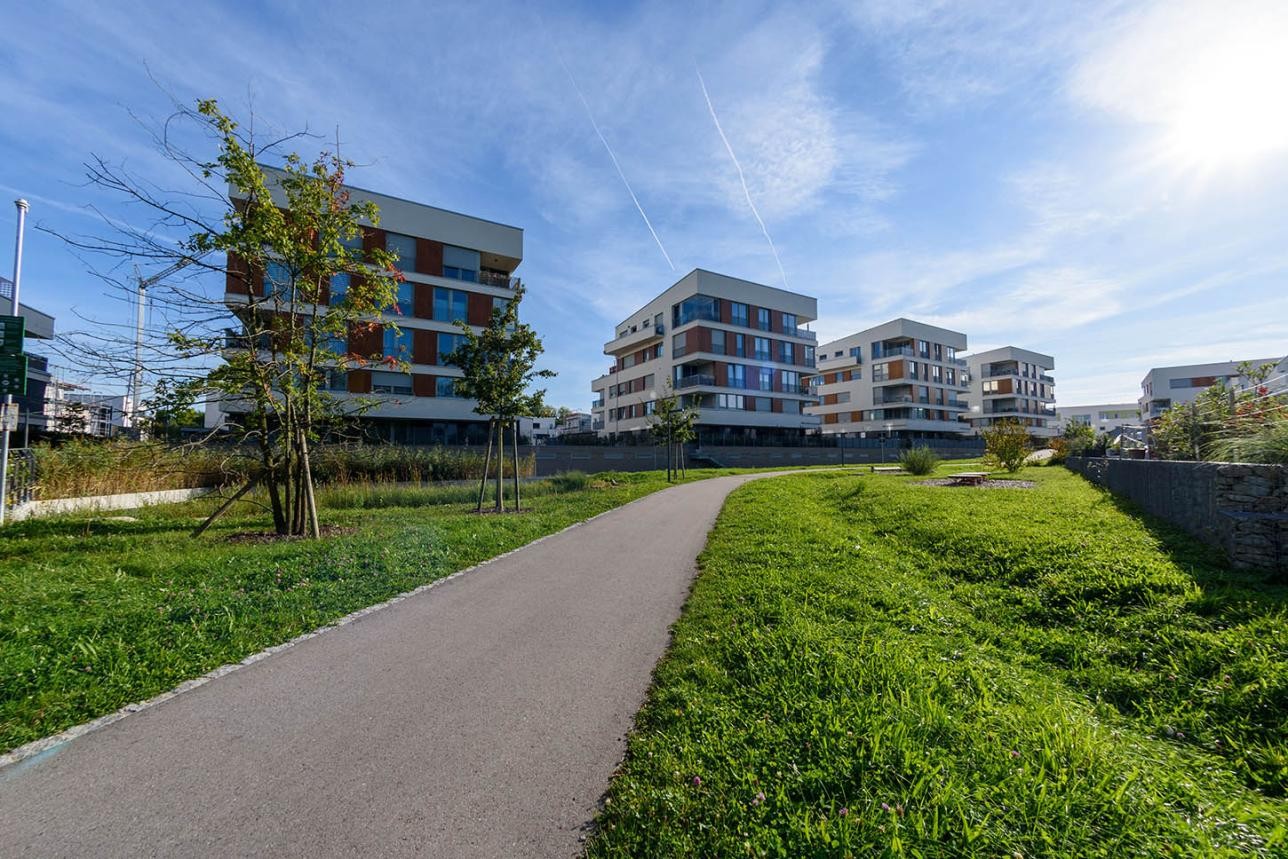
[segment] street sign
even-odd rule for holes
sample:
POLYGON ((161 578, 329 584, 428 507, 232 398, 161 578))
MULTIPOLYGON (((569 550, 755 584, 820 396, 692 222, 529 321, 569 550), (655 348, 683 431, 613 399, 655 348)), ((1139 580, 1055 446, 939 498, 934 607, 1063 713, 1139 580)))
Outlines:
POLYGON ((15 355, 23 351, 25 328, 25 318, 21 316, 0 315, 0 354, 7 355, 15 355))
POLYGON ((0 430, 7 432, 16 432, 18 428, 19 412, 19 404, 15 403, 7 403, 5 404, 0 404, 0 430))
POLYGON ((28 363, 28 356, 20 355, 0 354, 0 396, 9 395, 23 396, 26 392, 28 363))

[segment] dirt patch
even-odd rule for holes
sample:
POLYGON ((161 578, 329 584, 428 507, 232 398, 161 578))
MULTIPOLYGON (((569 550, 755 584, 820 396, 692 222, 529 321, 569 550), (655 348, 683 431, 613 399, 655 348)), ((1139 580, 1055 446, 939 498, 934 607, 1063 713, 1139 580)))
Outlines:
MULTIPOLYGON (((1036 486, 1036 482, 1024 480, 987 479, 981 483, 969 488, 1002 489, 1030 489, 1036 486)), ((938 486, 967 486, 948 478, 939 478, 922 481, 918 481, 915 485, 938 486)))
MULTIPOLYGON (((240 532, 229 535, 225 538, 227 542, 239 544, 261 544, 308 539, 310 538, 304 536, 282 535, 266 532, 240 532)), ((357 527, 323 526, 320 530, 321 538, 357 534, 357 527)))

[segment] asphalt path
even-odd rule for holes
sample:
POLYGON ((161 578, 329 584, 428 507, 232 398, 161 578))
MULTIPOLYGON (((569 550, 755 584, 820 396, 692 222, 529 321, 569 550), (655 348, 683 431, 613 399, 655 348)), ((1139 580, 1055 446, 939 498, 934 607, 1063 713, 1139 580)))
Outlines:
POLYGON ((657 492, 68 742, 0 770, 0 856, 414 855, 451 857, 566 856, 577 854, 612 774, 624 755, 625 739, 685 599, 708 533, 729 491, 764 474, 708 479, 657 492))

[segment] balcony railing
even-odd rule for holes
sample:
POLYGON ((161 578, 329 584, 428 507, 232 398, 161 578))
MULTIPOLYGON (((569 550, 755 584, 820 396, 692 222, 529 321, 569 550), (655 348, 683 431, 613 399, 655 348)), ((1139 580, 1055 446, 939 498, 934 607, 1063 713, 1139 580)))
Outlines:
POLYGON ((704 385, 709 386, 715 386, 715 377, 707 374, 694 374, 681 378, 673 384, 676 389, 682 389, 704 385))
POLYGON ((909 357, 916 357, 916 350, 911 346, 897 346, 883 348, 880 355, 876 355, 872 356, 872 360, 879 360, 888 358, 904 356, 909 357))
POLYGON ((784 332, 789 336, 791 336, 814 341, 818 340, 815 331, 799 328, 792 332, 784 332))
POLYGON ((42 355, 30 353, 26 353, 28 360, 28 370, 31 371, 45 373, 48 371, 48 358, 42 355))
POLYGON ((592 422, 592 430, 598 431, 603 429, 605 424, 603 420, 597 420, 592 422))
POLYGON ((478 274, 478 284, 510 289, 516 289, 520 284, 520 278, 491 272, 481 271, 478 274))
POLYGON ((1048 384, 1054 384, 1055 382, 1054 378, 1049 375, 1041 375, 1037 377, 1040 382, 1044 382, 1048 384))

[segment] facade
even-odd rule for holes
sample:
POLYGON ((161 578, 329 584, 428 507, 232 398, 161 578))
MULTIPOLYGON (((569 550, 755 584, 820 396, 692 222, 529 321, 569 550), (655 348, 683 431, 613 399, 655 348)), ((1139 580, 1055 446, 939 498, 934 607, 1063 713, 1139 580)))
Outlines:
MULTIPOLYGON (((478 329, 488 323, 494 306, 512 300, 519 282, 513 273, 523 259, 523 233, 521 229, 353 187, 350 194, 354 201, 373 201, 380 207, 380 227, 365 226, 362 241, 366 249, 383 248, 397 255, 405 281, 399 285, 398 303, 384 316, 394 318, 399 330, 355 328, 335 351, 362 357, 364 366, 330 372, 326 385, 338 398, 377 397, 380 403, 360 417, 370 436, 390 441, 414 444, 484 442, 487 420, 473 411, 474 401, 458 397, 452 387, 461 372, 443 361, 459 344, 461 335, 454 323, 460 320, 478 329), (380 358, 393 358, 410 363, 409 373, 380 365, 380 358)), ((224 300, 233 311, 254 301, 286 299, 272 294, 289 275, 269 271, 247 275, 230 264, 224 300)), ((209 403, 207 425, 218 425, 236 413, 237 403, 209 403)), ((349 284, 343 274, 330 283, 329 300, 337 301, 349 284)))
POLYGON ((56 433, 83 435, 105 438, 115 437, 125 431, 129 425, 129 401, 126 396, 91 393, 85 386, 54 378, 47 386, 44 407, 44 415, 48 431, 56 433))
POLYGON ((1098 404, 1075 406, 1058 406, 1056 410, 1057 416, 1055 427, 1058 432, 1063 432, 1066 426, 1073 425, 1089 426, 1098 434, 1112 434, 1123 427, 1140 425, 1139 403, 1124 403, 1098 404))
POLYGON ((745 441, 796 438, 819 422, 804 409, 812 401, 803 380, 814 371, 816 335, 802 326, 817 318, 817 299, 696 268, 617 326, 615 337, 606 343, 603 352, 614 360, 607 373, 594 380, 593 426, 602 437, 640 436, 647 433, 655 401, 672 390, 698 412, 698 438, 745 441))
POLYGON ((519 417, 518 425, 520 440, 533 445, 543 444, 556 436, 556 417, 519 417))
MULTIPOLYGON (((1224 382, 1237 387, 1250 383, 1239 373, 1239 361, 1229 361, 1214 363, 1154 368, 1150 370, 1141 382, 1142 395, 1138 405, 1142 420, 1153 420, 1173 405, 1190 403, 1205 389, 1218 382, 1224 382)), ((1288 358, 1272 358, 1250 360, 1254 367, 1270 364, 1275 365, 1266 386, 1273 391, 1288 390, 1288 358)))
POLYGON ((594 432, 593 423, 594 419, 591 413, 574 411, 569 413, 557 423, 556 434, 560 436, 575 435, 594 432))
POLYGON ((811 378, 811 391, 818 396, 817 403, 806 410, 820 419, 822 433, 852 437, 938 438, 967 436, 971 428, 960 420, 966 408, 960 397, 966 390, 966 362, 956 355, 967 347, 967 335, 907 319, 900 318, 825 344, 819 348, 817 374, 811 378))
MULTIPOLYGON (((55 335, 55 318, 20 302, 19 313, 25 320, 25 352, 28 356, 28 376, 26 393, 22 396, 15 396, 14 401, 19 410, 19 421, 16 436, 11 436, 11 443, 15 447, 25 443, 32 433, 42 433, 50 428, 45 413, 45 403, 48 387, 52 380, 47 357, 31 351, 32 340, 52 340, 55 335)), ((13 284, 9 279, 0 277, 0 306, 5 314, 9 313, 13 284)))
POLYGON ((1028 427, 1032 436, 1049 437, 1057 436, 1054 379, 1049 373, 1054 369, 1054 360, 1051 356, 1012 346, 1006 346, 967 357, 970 382, 967 419, 976 432, 997 422, 1013 419, 1028 427))

